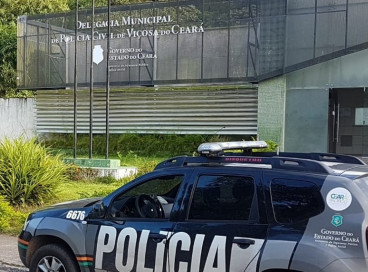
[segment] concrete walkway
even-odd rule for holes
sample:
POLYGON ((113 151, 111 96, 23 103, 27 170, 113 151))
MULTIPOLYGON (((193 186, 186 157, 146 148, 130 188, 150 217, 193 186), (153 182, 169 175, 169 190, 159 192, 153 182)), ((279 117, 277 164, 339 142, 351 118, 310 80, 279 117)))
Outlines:
POLYGON ((18 238, 14 236, 12 236, 0 234, 0 263, 4 265, 6 265, 18 267, 24 267, 19 257, 18 252, 17 242, 18 238))

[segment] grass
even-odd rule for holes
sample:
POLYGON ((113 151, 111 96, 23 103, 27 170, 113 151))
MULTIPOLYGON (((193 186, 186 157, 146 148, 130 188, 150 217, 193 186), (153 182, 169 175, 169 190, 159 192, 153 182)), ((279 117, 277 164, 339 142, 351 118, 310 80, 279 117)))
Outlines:
POLYGON ((137 156, 134 152, 130 152, 125 155, 119 154, 119 158, 121 162, 121 166, 134 166, 138 168, 138 173, 134 176, 128 177, 118 180, 111 177, 99 178, 93 178, 89 180, 71 180, 67 182, 61 183, 58 189, 56 194, 57 198, 54 203, 91 197, 100 196, 105 196, 112 192, 118 188, 132 180, 136 177, 152 171, 157 164, 162 161, 168 158, 164 157, 159 157, 137 156))
POLYGON ((43 205, 39 206, 25 206, 15 207, 11 214, 12 221, 10 225, 5 229, 0 229, 0 232, 12 235, 19 235, 23 227, 24 220, 29 214, 33 212, 54 204, 63 202, 85 198, 101 196, 102 197, 107 195, 123 185, 124 181, 117 181, 113 183, 107 184, 102 182, 90 181, 68 181, 60 184, 56 193, 56 198, 53 200, 43 205))
POLYGON ((57 194, 57 200, 54 202, 57 203, 74 200, 96 196, 103 196, 108 194, 123 185, 118 183, 106 184, 100 182, 82 181, 71 181, 60 184, 57 194))
MULTIPOLYGON (((63 202, 85 198, 100 196, 105 196, 122 186, 125 181, 117 181, 113 183, 107 184, 102 182, 90 181, 68 181, 60 184, 56 193, 56 198, 49 202, 43 205, 37 206, 22 206, 11 208, 8 208, 12 210, 7 210, 7 214, 9 217, 9 223, 5 227, 1 228, 1 219, 0 222, 0 233, 4 233, 12 235, 19 235, 23 227, 23 223, 28 215, 33 212, 54 204, 63 202)), ((0 215, 1 213, 1 206, 0 208, 0 215)))

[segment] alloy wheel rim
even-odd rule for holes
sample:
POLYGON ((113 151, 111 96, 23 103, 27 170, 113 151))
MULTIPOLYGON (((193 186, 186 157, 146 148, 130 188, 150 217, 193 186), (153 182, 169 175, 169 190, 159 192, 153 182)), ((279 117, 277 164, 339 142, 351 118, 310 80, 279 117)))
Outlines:
POLYGON ((63 264, 59 259, 54 256, 47 256, 43 258, 42 258, 38 264, 38 271, 41 272, 65 272, 65 268, 63 264))

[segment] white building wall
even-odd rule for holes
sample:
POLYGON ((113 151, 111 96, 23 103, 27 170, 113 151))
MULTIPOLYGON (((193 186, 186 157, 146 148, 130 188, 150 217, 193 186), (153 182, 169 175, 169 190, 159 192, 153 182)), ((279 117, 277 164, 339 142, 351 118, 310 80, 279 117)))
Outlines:
POLYGON ((12 139, 23 137, 27 139, 34 137, 36 134, 34 120, 34 98, 16 98, 4 99, 0 98, 0 141, 6 137, 12 139))

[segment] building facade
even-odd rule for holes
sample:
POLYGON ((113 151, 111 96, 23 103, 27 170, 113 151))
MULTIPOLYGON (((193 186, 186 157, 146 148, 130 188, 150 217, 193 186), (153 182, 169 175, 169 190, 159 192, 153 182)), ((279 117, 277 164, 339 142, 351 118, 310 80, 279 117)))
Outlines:
MULTIPOLYGON (((40 89, 36 98, 36 123, 38 132, 70 132, 72 125, 72 92, 76 70, 79 89, 78 124, 79 133, 87 132, 88 93, 84 89, 92 84, 102 90, 107 81, 107 69, 115 102, 112 126, 114 133, 136 132, 141 133, 191 133, 256 136, 260 139, 276 141, 286 151, 338 152, 363 156, 368 155, 368 70, 366 66, 368 58, 368 29, 366 19, 368 0, 218 0, 182 0, 112 7, 110 25, 106 19, 106 9, 86 10, 75 13, 20 17, 18 21, 18 54, 19 88, 40 89), (143 90, 141 86, 153 86, 143 90)), ((101 93, 93 103, 97 106, 95 133, 103 133, 105 99, 101 93)))

